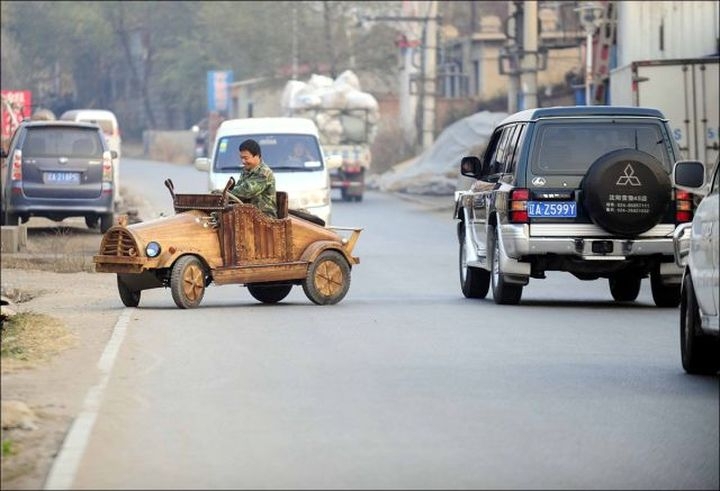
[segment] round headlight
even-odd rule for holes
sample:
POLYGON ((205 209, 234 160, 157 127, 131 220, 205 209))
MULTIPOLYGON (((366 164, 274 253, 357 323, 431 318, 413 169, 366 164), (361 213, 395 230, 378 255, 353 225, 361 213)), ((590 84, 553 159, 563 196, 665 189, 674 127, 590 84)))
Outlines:
POLYGON ((159 243, 153 241, 148 243, 145 250, 147 256, 151 258, 157 257, 160 253, 161 252, 161 248, 159 243))

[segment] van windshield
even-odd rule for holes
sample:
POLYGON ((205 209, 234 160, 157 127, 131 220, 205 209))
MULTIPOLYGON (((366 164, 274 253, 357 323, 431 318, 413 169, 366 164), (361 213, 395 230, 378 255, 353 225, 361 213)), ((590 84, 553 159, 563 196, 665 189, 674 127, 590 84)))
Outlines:
POLYGON ((595 160, 609 152, 620 149, 636 149, 652 155, 669 171, 671 167, 669 154, 670 150, 658 124, 628 123, 618 123, 609 122, 596 124, 560 123, 547 123, 539 127, 534 143, 533 170, 534 174, 584 174, 595 160))
POLYGON ((323 165, 317 140, 312 136, 308 135, 267 133, 260 135, 234 135, 222 137, 218 140, 214 158, 214 170, 223 172, 238 171, 242 168, 238 151, 240 144, 247 139, 253 139, 259 143, 262 155, 262 159, 272 170, 291 171, 315 171, 323 169, 323 165))

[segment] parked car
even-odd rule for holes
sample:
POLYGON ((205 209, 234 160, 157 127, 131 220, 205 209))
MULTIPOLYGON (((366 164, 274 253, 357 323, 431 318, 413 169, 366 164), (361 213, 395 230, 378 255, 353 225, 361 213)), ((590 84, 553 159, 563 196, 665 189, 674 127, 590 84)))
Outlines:
POLYGON ((678 228, 674 234, 675 256, 678 265, 684 269, 681 294, 680 315, 680 341, 682 365, 686 372, 693 374, 717 372, 720 367, 719 337, 720 333, 719 311, 720 281, 720 240, 719 236, 720 222, 720 161, 716 161, 711 176, 711 181, 706 186, 704 167, 699 162, 683 161, 676 164, 673 171, 675 186, 681 189, 704 196, 700 202, 691 223, 687 223, 678 228))
POLYGON ((23 121, 14 134, 7 153, 2 152, 2 211, 1 216, 3 224, 12 225, 28 221, 31 216, 45 217, 59 222, 68 217, 83 216, 89 228, 98 228, 104 233, 112 226, 114 219, 114 200, 117 189, 113 171, 113 163, 116 153, 110 149, 99 126, 94 124, 64 121, 23 121))
POLYGON ((693 206, 692 194, 672 189, 670 173, 680 154, 661 111, 649 108, 601 106, 573 106, 531 109, 508 116, 494 129, 482 158, 467 156, 461 160, 461 174, 477 179, 469 190, 456 192, 454 215, 458 222, 460 284, 463 294, 470 298, 485 298, 491 284, 494 301, 499 304, 518 304, 529 278, 542 279, 547 271, 565 271, 582 280, 607 279, 612 297, 617 301, 634 301, 639 293, 642 279, 649 277, 654 301, 658 307, 675 307, 679 304, 682 269, 675 264, 672 235, 677 226, 692 219, 693 206))
MULTIPOLYGON (((87 122, 97 124, 101 129, 108 143, 110 150, 114 150, 118 155, 114 160, 114 180, 119 191, 120 175, 120 162, 122 141, 120 129, 116 115, 111 111, 103 109, 73 109, 64 112, 59 119, 80 122, 87 122)), ((119 192, 115 196, 116 206, 118 206, 121 200, 121 196, 119 192)))
POLYGON ((228 191, 235 185, 231 176, 221 193, 199 194, 176 194, 171 180, 165 180, 173 199, 175 215, 130 225, 121 222, 106 232, 94 261, 97 272, 116 273, 120 299, 126 307, 138 307, 143 290, 168 286, 177 306, 184 309, 198 307, 204 296, 205 288, 211 284, 243 284, 254 298, 263 303, 276 303, 284 299, 295 285, 301 285, 307 297, 315 304, 326 305, 338 303, 348 293, 352 265, 359 264, 359 259, 351 254, 362 229, 346 227, 324 227, 288 209, 287 192, 277 191, 278 218, 270 218, 253 205, 244 204, 228 191))

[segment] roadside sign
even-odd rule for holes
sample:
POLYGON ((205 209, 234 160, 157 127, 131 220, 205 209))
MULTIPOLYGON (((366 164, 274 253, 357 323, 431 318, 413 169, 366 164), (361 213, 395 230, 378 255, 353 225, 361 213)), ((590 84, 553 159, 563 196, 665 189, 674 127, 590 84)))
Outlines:
POLYGON ((32 108, 32 92, 29 90, 2 90, 0 93, 2 101, 2 140, 9 139, 20 122, 27 117, 30 117, 32 108))
POLYGON ((223 112, 228 115, 230 111, 230 86, 233 81, 233 70, 227 70, 225 71, 207 71, 207 78, 208 112, 223 112))

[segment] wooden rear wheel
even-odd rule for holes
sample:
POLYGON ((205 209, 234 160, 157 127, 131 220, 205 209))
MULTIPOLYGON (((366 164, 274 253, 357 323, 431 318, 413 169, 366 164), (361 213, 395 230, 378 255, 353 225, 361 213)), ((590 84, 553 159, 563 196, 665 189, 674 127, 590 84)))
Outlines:
POLYGON ((336 304, 344 298, 350 286, 350 267, 344 256, 337 251, 327 250, 320 254, 317 258, 309 267, 306 279, 302 283, 303 289, 307 297, 314 303, 320 305, 336 304))
POLYGON ((141 296, 141 291, 135 291, 130 289, 122 280, 118 274, 117 279, 117 284, 119 293, 121 300, 126 307, 137 307, 139 304, 141 296))

